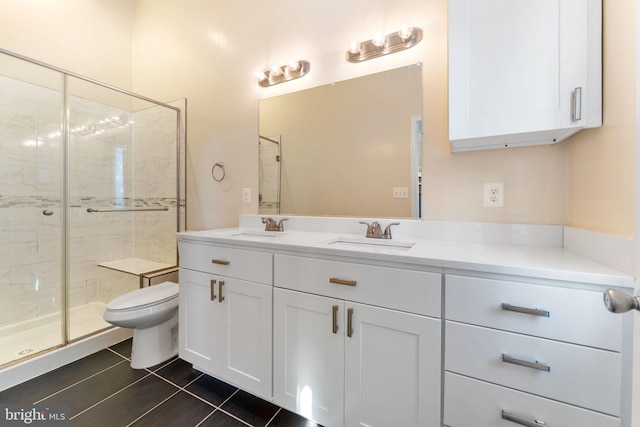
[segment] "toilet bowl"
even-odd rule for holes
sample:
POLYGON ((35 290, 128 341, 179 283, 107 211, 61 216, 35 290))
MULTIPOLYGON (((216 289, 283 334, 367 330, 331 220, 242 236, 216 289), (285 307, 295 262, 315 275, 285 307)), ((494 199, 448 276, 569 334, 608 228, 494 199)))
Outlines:
POLYGON ((143 288, 124 294, 114 299, 107 304, 103 317, 105 321, 114 325, 134 329, 133 336, 131 362, 131 367, 135 369, 149 368, 165 361, 178 354, 178 283, 164 282, 163 283, 143 288))

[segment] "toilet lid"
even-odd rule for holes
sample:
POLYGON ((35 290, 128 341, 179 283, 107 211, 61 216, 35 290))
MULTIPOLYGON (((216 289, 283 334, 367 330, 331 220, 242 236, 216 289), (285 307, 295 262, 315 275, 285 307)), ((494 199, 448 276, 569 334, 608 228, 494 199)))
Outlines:
POLYGON ((106 307, 109 310, 123 310, 140 308, 148 305, 157 304, 170 300, 178 296, 178 284, 171 282, 163 282, 163 283, 146 287, 129 292, 118 297, 109 302, 106 307))

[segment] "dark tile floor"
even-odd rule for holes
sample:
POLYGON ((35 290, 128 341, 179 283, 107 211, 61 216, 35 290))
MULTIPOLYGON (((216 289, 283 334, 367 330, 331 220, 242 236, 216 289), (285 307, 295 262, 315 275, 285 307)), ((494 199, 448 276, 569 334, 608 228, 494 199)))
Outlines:
POLYGON ((193 369, 191 365, 177 358, 155 367, 137 371, 130 367, 131 339, 121 343, 4 391, 0 392, 0 404, 18 403, 23 404, 69 404, 70 425, 82 427, 157 426, 278 427, 315 427, 319 425, 193 369))

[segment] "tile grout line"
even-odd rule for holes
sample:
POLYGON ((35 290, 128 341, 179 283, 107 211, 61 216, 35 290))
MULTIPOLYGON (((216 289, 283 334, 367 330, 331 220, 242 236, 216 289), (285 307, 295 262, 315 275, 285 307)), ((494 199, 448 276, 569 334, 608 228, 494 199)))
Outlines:
POLYGON ((147 411, 134 420, 125 427, 129 427, 154 410, 159 407, 180 392, 180 388, 172 394, 147 411))
POLYGON ((100 404, 104 402, 128 388, 150 376, 151 375, 150 373, 133 382, 124 387, 92 405, 84 410, 80 412, 72 417, 68 419, 71 420, 90 410, 100 404))
POLYGON ((124 360, 115 364, 100 371, 90 375, 84 378, 53 393, 35 402, 34 401, 34 405, 52 397, 81 383, 87 381, 87 380, 107 371, 125 362, 124 360))
POLYGON ((271 419, 266 423, 264 427, 268 427, 282 410, 282 407, 279 407, 278 409, 271 419))

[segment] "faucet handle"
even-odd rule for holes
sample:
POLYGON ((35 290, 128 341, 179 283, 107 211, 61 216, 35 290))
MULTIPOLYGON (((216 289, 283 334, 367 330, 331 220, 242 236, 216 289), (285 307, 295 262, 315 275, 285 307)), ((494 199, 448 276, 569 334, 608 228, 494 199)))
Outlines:
POLYGON ((359 223, 367 226, 366 237, 370 237, 370 236, 372 233, 372 225, 368 223, 365 221, 359 221, 359 223))
POLYGON ((273 231, 275 230, 277 226, 275 220, 269 217, 265 217, 261 218, 262 223, 265 224, 265 231, 273 231))
POLYGON ((290 218, 282 218, 277 224, 277 231, 284 231, 284 226, 283 221, 285 221, 289 219, 290 218))
POLYGON ((401 225, 400 224, 399 222, 394 222, 387 225, 384 231, 383 238, 390 239, 392 239, 391 226, 397 225, 401 225))

